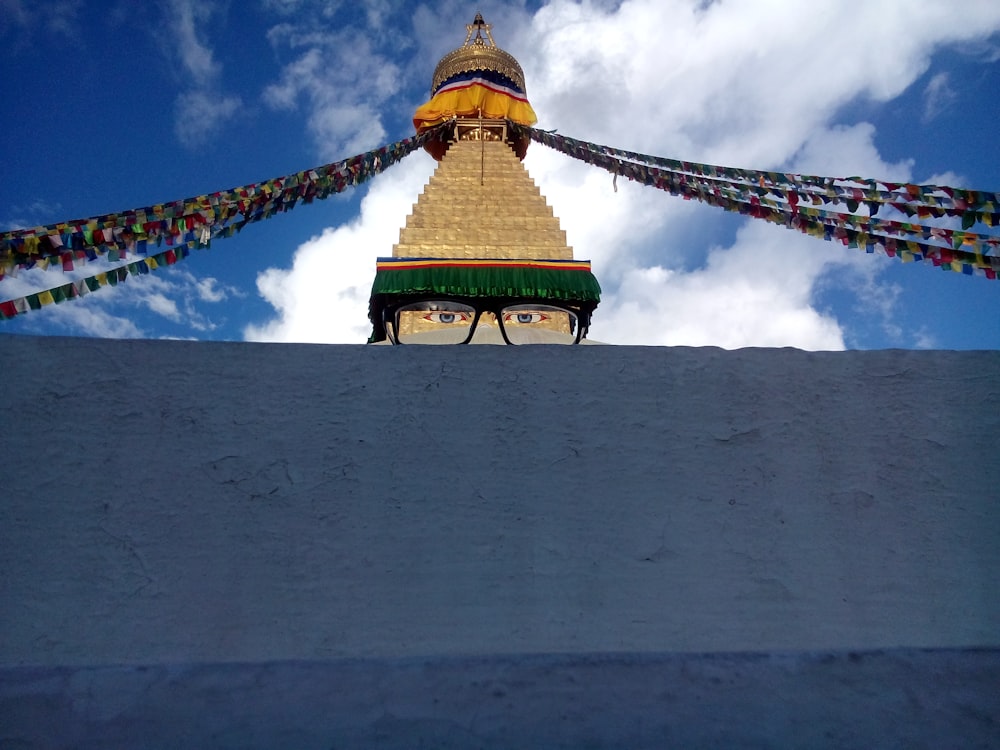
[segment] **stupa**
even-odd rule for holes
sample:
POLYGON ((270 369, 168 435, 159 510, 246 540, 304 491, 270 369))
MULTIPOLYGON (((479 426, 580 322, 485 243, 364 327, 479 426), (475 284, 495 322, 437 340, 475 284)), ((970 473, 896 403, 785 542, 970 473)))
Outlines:
POLYGON ((440 127, 443 135, 427 143, 426 149, 439 163, 408 218, 391 257, 378 259, 369 310, 373 328, 371 342, 420 343, 574 344, 585 340, 591 314, 600 299, 600 288, 588 261, 575 260, 557 219, 522 163, 529 140, 515 133, 511 123, 530 126, 537 120, 526 95, 523 70, 517 60, 494 43, 490 26, 477 14, 462 46, 442 57, 434 72, 430 100, 416 110, 413 120, 417 133, 440 127))

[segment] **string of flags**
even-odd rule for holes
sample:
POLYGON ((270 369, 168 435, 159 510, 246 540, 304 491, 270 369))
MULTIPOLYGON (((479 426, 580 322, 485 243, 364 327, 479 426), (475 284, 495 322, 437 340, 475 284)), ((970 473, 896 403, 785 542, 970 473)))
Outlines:
POLYGON ((184 259, 192 250, 209 248, 213 239, 231 237, 248 225, 291 210, 300 203, 308 204, 365 182, 440 135, 445 124, 411 137, 343 160, 293 174, 222 191, 143 208, 30 228, 0 232, 0 282, 24 268, 54 268, 72 272, 78 265, 102 259, 114 263, 133 257, 131 262, 23 297, 0 301, 0 319, 7 319, 48 305, 83 296, 104 286, 114 286, 133 275, 141 275, 184 259))
MULTIPOLYGON (((901 183, 852 177, 828 177, 724 167, 653 156, 583 141, 508 121, 512 132, 613 173, 616 187, 619 176, 692 200, 778 224, 815 237, 909 261, 927 261, 945 270, 996 279, 1000 270, 1000 234, 989 232, 1000 227, 1000 193, 943 186, 901 183)), ((347 159, 259 183, 157 205, 31 228, 0 232, 0 281, 22 269, 54 267, 73 272, 77 265, 101 259, 121 265, 23 297, 0 301, 0 319, 10 318, 123 282, 131 275, 141 275, 184 259, 192 249, 209 248, 213 239, 233 236, 246 226, 361 184, 432 140, 439 140, 451 122, 446 122, 419 134, 347 159)))
POLYGON ((996 279, 1000 268, 1000 234, 972 231, 978 224, 993 229, 1000 227, 1000 197, 998 193, 933 185, 906 184, 852 177, 836 178, 724 167, 652 156, 587 142, 509 122, 512 129, 558 151, 613 173, 616 184, 619 176, 693 200, 778 224, 827 241, 837 241, 873 254, 876 250, 904 261, 927 261, 945 270, 996 279), (883 210, 898 218, 878 217, 883 210))

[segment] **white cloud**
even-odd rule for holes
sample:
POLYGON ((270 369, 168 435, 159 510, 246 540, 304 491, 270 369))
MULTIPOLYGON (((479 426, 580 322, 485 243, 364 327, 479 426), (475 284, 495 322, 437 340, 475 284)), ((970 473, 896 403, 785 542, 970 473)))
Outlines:
MULTIPOLYGON (((835 117, 857 99, 887 100, 899 95, 925 72, 935 49, 960 40, 981 40, 1000 25, 1000 4, 980 0, 960 13, 934 0, 888 0, 872 3, 654 0, 582 3, 552 0, 522 25, 521 4, 515 6, 513 28, 494 27, 497 42, 517 55, 525 70, 529 96, 545 127, 586 140, 664 156, 744 167, 911 180, 912 161, 887 162, 876 149, 874 128, 870 123, 837 124, 835 117)), ((832 285, 850 286, 889 327, 897 291, 877 279, 882 262, 863 253, 751 220, 723 223, 720 213, 621 180, 615 193, 610 175, 534 144, 525 162, 559 217, 578 258, 590 258, 606 292, 591 331, 594 338, 612 342, 837 349, 845 347, 844 325, 818 306, 818 292, 832 285)), ((376 255, 388 255, 428 169, 405 164, 374 182, 359 218, 298 248, 292 269, 269 269, 258 278, 259 291, 279 312, 274 322, 246 330, 249 338, 304 341, 360 341, 369 329, 363 318, 376 255)), ((378 47, 361 46, 367 61, 343 60, 328 43, 312 42, 266 95, 273 106, 296 106, 305 93, 313 136, 322 140, 325 157, 345 156, 360 136, 363 121, 394 95, 393 85, 376 85, 377 95, 361 95, 384 64, 378 47)), ((437 33, 452 28, 449 45, 458 46, 465 35, 450 4, 446 10, 417 9, 414 25, 437 33)), ((367 124, 369 134, 381 131, 377 116, 367 124)))
MULTIPOLYGON (((720 2, 702 8, 692 3, 633 0, 608 10, 557 0, 537 13, 525 65, 532 101, 545 126, 588 140, 672 157, 757 168, 780 168, 810 173, 910 179, 913 162, 886 163, 875 147, 871 124, 835 125, 830 120, 842 105, 857 97, 892 98, 922 75, 935 44, 977 34, 936 4, 882 3, 859 7, 835 3, 785 4, 720 2)), ((690 240, 707 216, 679 200, 640 189, 609 192, 609 176, 557 165, 548 154, 536 161, 538 145, 528 158, 533 173, 563 221, 578 256, 592 258, 608 294, 595 316, 594 337, 616 342, 715 344, 724 346, 788 344, 805 348, 841 348, 845 336, 837 322, 815 307, 816 294, 833 268, 860 291, 881 289, 873 276, 883 264, 860 252, 822 243, 776 227, 753 228, 749 219, 733 245, 711 249, 704 267, 685 272, 688 250, 671 247, 679 236, 690 240), (665 314, 639 336, 626 305, 634 294, 665 314), (791 251, 798 246, 830 261, 815 264, 791 251), (763 262, 775 275, 760 275, 762 259, 769 254, 784 263, 763 262), (603 267, 611 264, 623 272, 621 286, 603 267), (650 256, 650 247, 659 248, 659 259, 650 256)), ((877 312, 888 323, 891 310, 884 305, 877 312)), ((990 10, 995 26, 1000 13, 990 10)))
POLYGON ((949 74, 945 72, 937 74, 930 79, 924 91, 924 111, 923 116, 925 121, 932 120, 953 104, 957 98, 957 94, 950 84, 949 74))
POLYGON ((219 76, 221 69, 214 59, 213 51, 199 39, 196 27, 208 21, 211 15, 211 6, 193 3, 185 0, 171 0, 171 16, 173 20, 178 54, 187 72, 201 85, 210 84, 219 76))
POLYGON ((904 182, 911 180, 913 160, 909 159, 895 163, 887 163, 881 157, 874 144, 875 128, 872 124, 864 122, 850 126, 838 125, 817 127, 807 138, 800 149, 788 161, 791 170, 800 174, 825 175, 841 177, 876 175, 882 179, 904 182))
POLYGON ((710 249, 706 267, 690 272, 671 271, 660 267, 628 269, 619 287, 604 299, 592 329, 593 339, 626 344, 717 346, 730 349, 746 346, 793 346, 805 349, 844 349, 843 335, 836 321, 814 310, 809 301, 816 278, 824 269, 839 262, 834 249, 761 221, 744 225, 732 247, 710 249))
POLYGON ((263 7, 274 12, 284 15, 290 15, 299 11, 305 0, 262 0, 263 7))
POLYGON ((378 27, 388 20, 389 15, 394 12, 393 4, 388 0, 365 0, 362 4, 365 10, 366 15, 369 27, 378 27))
POLYGON ((331 161, 379 146, 387 136, 382 121, 382 110, 387 101, 399 91, 401 74, 400 69, 375 47, 373 40, 355 30, 323 32, 312 25, 283 23, 272 28, 267 36, 278 51, 293 50, 298 57, 283 67, 279 81, 266 87, 262 95, 264 103, 274 109, 295 110, 305 99, 308 128, 324 161, 331 161))
MULTIPOLYGON (((44 308, 44 312, 32 311, 17 319, 29 334, 35 325, 43 323, 48 328, 71 335, 81 335, 108 338, 138 338, 144 335, 142 329, 126 317, 112 313, 108 310, 123 297, 124 285, 103 288, 99 294, 88 294, 81 300, 71 300, 44 308)), ((6 276, 0 284, 0 299, 10 300, 65 284, 71 280, 110 269, 111 265, 102 260, 91 263, 72 272, 35 268, 19 271, 16 277, 6 276)))
POLYGON ((16 204, 8 207, 7 214, 2 221, 3 226, 13 229, 17 229, 35 227, 51 221, 62 214, 62 206, 58 203, 50 203, 44 200, 36 199, 29 204, 21 205, 16 204))
POLYGON ((152 311, 172 321, 177 322, 182 318, 176 302, 163 294, 159 293, 145 294, 144 304, 152 311))
POLYGON ((933 349, 938 348, 938 343, 936 340, 925 328, 921 328, 916 333, 914 346, 919 349, 933 349))
POLYGON ((245 336, 248 340, 335 343, 364 343, 372 331, 367 316, 367 308, 377 257, 390 255, 404 219, 433 168, 433 161, 420 151, 389 170, 387 175, 371 184, 371 189, 362 201, 360 217, 349 224, 328 230, 296 249, 291 270, 270 268, 258 275, 257 285, 260 293, 278 311, 278 317, 264 325, 246 327, 245 336))
POLYGON ((215 60, 213 50, 204 40, 212 17, 218 10, 216 3, 194 0, 170 0, 167 9, 168 23, 172 33, 171 52, 176 54, 183 70, 183 79, 189 83, 176 97, 174 108, 174 129, 179 141, 186 147, 193 148, 204 143, 241 110, 242 102, 238 96, 224 94, 220 85, 222 66, 215 60))
MULTIPOLYGON (((207 332, 217 328, 205 306, 243 295, 239 290, 221 283, 213 277, 197 278, 188 270, 177 267, 139 276, 130 276, 126 282, 103 288, 97 293, 89 293, 79 300, 72 300, 46 307, 44 316, 33 311, 18 319, 25 327, 25 332, 31 332, 36 320, 55 330, 60 330, 70 335, 83 335, 110 338, 136 338, 148 335, 141 325, 128 317, 110 312, 124 308, 143 309, 184 328, 207 332)), ((29 269, 20 271, 16 277, 6 277, 0 285, 0 300, 16 299, 81 278, 110 270, 118 266, 103 259, 79 265, 72 271, 29 269)))
POLYGON ((234 289, 226 287, 220 287, 217 279, 209 277, 207 278, 196 279, 192 276, 193 285, 197 292, 199 300, 207 302, 215 303, 224 301, 230 296, 234 294, 234 289))
POLYGON ((63 328, 67 334, 89 336, 103 338, 144 338, 145 332, 130 319, 109 312, 104 305, 87 304, 80 302, 69 302, 47 309, 48 325, 54 329, 63 328))
POLYGON ((182 144, 188 147, 194 147, 203 143, 227 121, 237 113, 241 106, 240 97, 222 96, 215 91, 195 89, 179 94, 175 102, 175 133, 182 144))
POLYGON ((131 303, 185 327, 205 332, 214 330, 217 326, 212 320, 205 306, 222 302, 228 298, 242 296, 238 289, 222 284, 213 277, 197 277, 186 268, 175 268, 129 280, 131 291, 131 303))

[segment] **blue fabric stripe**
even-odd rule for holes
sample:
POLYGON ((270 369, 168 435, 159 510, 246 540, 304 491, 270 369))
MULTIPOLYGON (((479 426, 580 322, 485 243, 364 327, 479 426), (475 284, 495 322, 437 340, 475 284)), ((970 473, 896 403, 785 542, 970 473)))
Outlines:
POLYGON ((435 93, 445 86, 457 82, 469 81, 475 78, 480 78, 512 89, 523 96, 525 91, 510 79, 497 72, 486 70, 477 70, 457 74, 446 79, 434 92, 435 93))

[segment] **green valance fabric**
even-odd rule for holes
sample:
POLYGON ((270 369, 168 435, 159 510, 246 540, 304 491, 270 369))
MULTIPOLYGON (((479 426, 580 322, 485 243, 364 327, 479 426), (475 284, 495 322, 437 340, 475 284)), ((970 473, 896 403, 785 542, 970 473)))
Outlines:
POLYGON ((372 299, 386 295, 428 295, 546 299, 595 305, 600 299, 600 286, 590 269, 589 261, 429 259, 405 258, 378 259, 376 276, 372 288, 372 299))

